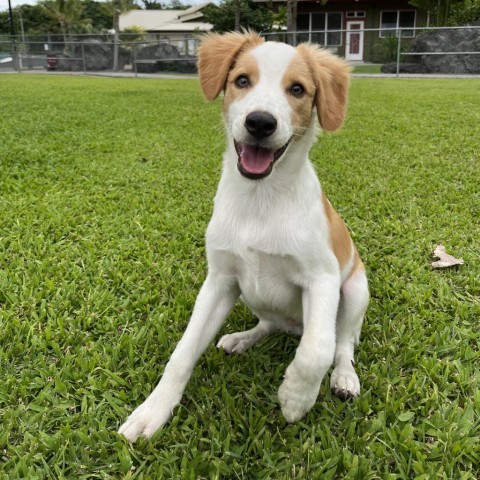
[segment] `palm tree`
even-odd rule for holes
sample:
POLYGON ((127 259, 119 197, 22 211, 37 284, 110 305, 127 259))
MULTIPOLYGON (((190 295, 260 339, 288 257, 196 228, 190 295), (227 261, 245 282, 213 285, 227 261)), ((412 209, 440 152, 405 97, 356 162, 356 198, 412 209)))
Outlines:
POLYGON ((120 43, 119 36, 120 33, 119 20, 121 14, 139 7, 135 6, 134 0, 111 0, 104 3, 104 8, 105 12, 112 16, 113 22, 112 26, 114 31, 114 51, 113 70, 117 72, 118 68, 119 44, 120 43))
POLYGON ((47 14, 58 22, 62 31, 65 47, 67 46, 67 31, 71 35, 72 27, 86 22, 81 18, 83 6, 80 0, 44 0, 41 4, 47 14))

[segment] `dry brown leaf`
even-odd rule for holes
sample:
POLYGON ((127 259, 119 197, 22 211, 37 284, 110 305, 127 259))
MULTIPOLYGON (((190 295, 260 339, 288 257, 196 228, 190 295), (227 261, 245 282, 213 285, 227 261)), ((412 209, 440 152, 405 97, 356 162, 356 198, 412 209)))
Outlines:
POLYGON ((439 260, 432 263, 432 268, 446 268, 451 267, 456 265, 460 265, 464 264, 464 260, 461 258, 458 259, 453 256, 446 253, 446 248, 442 245, 438 245, 434 251, 434 257, 439 258, 439 260))

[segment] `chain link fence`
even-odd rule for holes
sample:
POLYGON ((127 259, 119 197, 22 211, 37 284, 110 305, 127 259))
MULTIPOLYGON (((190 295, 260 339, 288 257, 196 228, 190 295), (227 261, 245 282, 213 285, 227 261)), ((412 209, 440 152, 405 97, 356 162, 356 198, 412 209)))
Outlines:
POLYGON ((281 41, 294 45, 307 41, 317 43, 349 61, 355 66, 357 72, 393 74, 397 75, 406 74, 480 75, 480 25, 457 27, 415 28, 393 28, 371 29, 358 28, 354 29, 307 31, 290 32, 286 31, 264 34, 268 40, 281 41))
POLYGON ((172 41, 167 38, 156 40, 121 34, 121 40, 116 43, 112 35, 81 35, 66 39, 59 35, 0 37, 0 71, 12 71, 37 70, 83 72, 129 72, 134 74, 143 73, 171 72, 196 73, 196 51, 200 39, 185 35, 183 39, 172 41))
MULTIPOLYGON (((480 75, 480 26, 466 26, 446 28, 394 28, 372 29, 355 28, 336 30, 298 31, 294 32, 280 31, 263 34, 267 40, 282 41, 295 45, 307 41, 317 43, 345 58, 355 66, 355 72, 373 74, 379 73, 399 75, 403 74, 480 75)), ((165 38, 152 40, 149 36, 121 34, 119 42, 115 42, 113 35, 80 35, 67 39, 60 35, 0 37, 0 70, 39 70, 89 72, 128 72, 134 75, 163 72, 196 73, 196 51, 201 37, 188 35, 174 41, 165 38)))

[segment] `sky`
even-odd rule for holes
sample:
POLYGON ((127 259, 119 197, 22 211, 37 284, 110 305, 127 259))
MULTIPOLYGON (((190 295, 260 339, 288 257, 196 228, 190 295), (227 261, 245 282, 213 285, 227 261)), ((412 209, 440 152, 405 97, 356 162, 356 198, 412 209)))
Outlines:
MULTIPOLYGON (((37 0, 11 0, 12 9, 13 8, 18 5, 27 4, 35 4, 37 0)), ((8 0, 0 0, 0 11, 8 10, 8 0)))
MULTIPOLYGON (((12 8, 14 8, 18 5, 22 5, 27 3, 31 5, 35 5, 36 2, 37 4, 37 0, 11 0, 12 4, 12 8)), ((7 10, 8 10, 8 0, 0 0, 0 11, 7 10)))

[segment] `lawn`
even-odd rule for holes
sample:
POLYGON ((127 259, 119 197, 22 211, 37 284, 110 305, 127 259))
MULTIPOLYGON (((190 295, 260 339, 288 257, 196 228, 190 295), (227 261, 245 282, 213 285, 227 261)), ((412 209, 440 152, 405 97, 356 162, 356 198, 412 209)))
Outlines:
MULTIPOLYGON (((115 432, 124 419, 151 392, 186 325, 205 272, 204 236, 220 171, 223 141, 219 102, 205 105, 196 80, 125 79, 23 75, 0 75, 0 362, 0 479, 398 479, 476 479, 480 468, 480 393, 479 389, 480 251, 479 141, 480 107, 480 80, 436 80, 354 79, 349 114, 343 131, 322 137, 311 154, 328 196, 349 225, 370 277, 372 299, 357 354, 357 367, 363 390, 358 400, 343 402, 331 395, 326 377, 317 404, 303 421, 288 426, 281 415, 275 394, 299 339, 279 334, 268 338, 241 357, 229 357, 212 347, 202 356, 172 421, 149 442, 142 440, 131 446, 115 432), (466 263, 451 270, 432 270, 432 252, 438 243, 466 263)), ((241 330, 256 323, 250 312, 238 304, 220 333, 241 330)))
POLYGON ((380 74, 381 72, 381 65, 379 64, 369 64, 365 65, 356 65, 353 70, 354 75, 355 74, 380 74))

